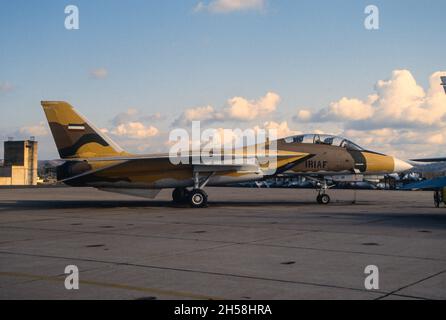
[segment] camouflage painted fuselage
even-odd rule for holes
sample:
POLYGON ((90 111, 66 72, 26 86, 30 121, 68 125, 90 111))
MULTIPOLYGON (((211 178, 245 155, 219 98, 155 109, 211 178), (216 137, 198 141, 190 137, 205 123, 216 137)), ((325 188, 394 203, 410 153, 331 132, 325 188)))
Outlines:
MULTIPOLYGON (((124 188, 152 188, 156 189, 180 187, 189 187, 193 185, 193 179, 194 165, 178 165, 172 164, 167 154, 161 154, 151 158, 136 158, 129 160, 100 160, 90 159, 82 161, 68 161, 58 169, 58 177, 61 181, 71 177, 80 176, 75 179, 67 180, 66 183, 73 186, 115 187, 124 188), (82 174, 92 172, 83 177, 82 174)), ((331 175, 342 174, 382 174, 394 172, 394 161, 392 157, 368 151, 349 150, 345 148, 320 144, 288 143, 283 140, 277 140, 278 154, 286 153, 292 155, 277 161, 277 169, 273 174, 282 173, 331 175)), ((261 170, 233 170, 215 172, 209 181, 208 185, 213 186, 223 185, 231 183, 253 181, 260 180, 269 174, 261 170)))
POLYGON ((60 155, 66 162, 58 168, 58 179, 71 186, 90 186, 100 188, 141 189, 156 189, 194 186, 194 176, 197 172, 207 181, 207 185, 216 186, 233 183, 260 180, 267 176, 283 173, 332 175, 337 174, 378 174, 394 172, 396 166, 394 158, 382 154, 347 147, 354 144, 345 140, 351 144, 332 145, 334 139, 329 137, 322 141, 317 134, 310 143, 302 143, 303 140, 283 139, 277 141, 274 163, 263 164, 259 161, 258 153, 248 154, 245 149, 224 152, 234 157, 256 160, 248 165, 243 161, 243 165, 233 164, 219 164, 213 165, 190 161, 174 164, 168 154, 132 155, 123 151, 114 142, 78 113, 68 103, 59 101, 41 102, 46 115, 60 155))
POLYGON ((345 147, 335 146, 324 144, 300 143, 287 143, 285 139, 278 140, 278 150, 285 150, 293 152, 301 152, 310 155, 303 161, 298 163, 288 170, 291 173, 300 173, 307 174, 311 173, 328 174, 353 174, 357 173, 364 174, 385 174, 394 172, 395 166, 393 157, 371 151, 349 149, 345 147))

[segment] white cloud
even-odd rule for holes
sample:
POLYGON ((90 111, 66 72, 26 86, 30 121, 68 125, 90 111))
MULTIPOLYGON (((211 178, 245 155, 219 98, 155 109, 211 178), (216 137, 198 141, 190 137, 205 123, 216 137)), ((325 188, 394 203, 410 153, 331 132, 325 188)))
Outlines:
POLYGON ((443 145, 445 142, 445 135, 441 133, 436 133, 438 134, 433 134, 428 137, 427 139, 427 143, 435 145, 443 145))
POLYGON ((121 123, 111 131, 111 133, 118 136, 122 136, 135 139, 142 139, 156 136, 159 134, 159 130, 153 126, 146 126, 140 122, 130 122, 126 123, 121 123))
POLYGON ((340 100, 331 104, 328 109, 328 113, 323 116, 330 118, 341 119, 354 120, 362 120, 370 118, 373 114, 374 111, 372 106, 360 100, 356 99, 350 99, 345 97, 340 100))
POLYGON ((265 96, 256 101, 252 100, 248 100, 244 98, 240 97, 235 97, 228 100, 228 108, 224 111, 229 118, 237 120, 246 121, 252 120, 256 118, 268 115, 276 111, 278 105, 281 99, 279 95, 273 92, 268 92, 265 96))
POLYGON ((201 1, 197 4, 194 10, 196 12, 200 12, 205 11, 213 13, 229 13, 239 11, 248 11, 252 10, 256 11, 260 11, 264 9, 266 5, 266 0, 213 0, 206 2, 201 1))
POLYGON ((440 78, 441 72, 434 73, 430 78, 430 87, 427 93, 418 85, 410 72, 406 70, 398 70, 393 72, 391 79, 386 81, 379 81, 376 86, 377 94, 377 99, 373 105, 374 111, 374 115, 368 118, 376 125, 381 122, 385 124, 400 126, 405 127, 414 125, 418 126, 433 125, 441 125, 441 119, 446 113, 446 97, 440 85, 440 78))
POLYGON ((359 130, 351 129, 344 131, 341 135, 346 137, 365 148, 387 154, 396 156, 402 159, 406 159, 421 158, 435 155, 436 156, 444 156, 444 145, 446 134, 437 130, 432 130, 428 127, 425 131, 417 129, 383 128, 385 129, 367 130, 359 130))
POLYGON ((268 121, 263 124, 263 128, 258 126, 254 127, 254 130, 264 129, 267 130, 276 130, 276 134, 278 139, 280 139, 286 137, 301 134, 303 133, 301 131, 297 131, 290 129, 287 121, 277 122, 272 121, 268 121))
POLYGON ((187 109, 182 115, 181 120, 181 122, 185 122, 200 121, 211 121, 216 120, 223 119, 223 115, 222 114, 217 112, 212 106, 206 106, 204 107, 199 107, 187 109))
POLYGON ((411 72, 407 70, 395 70, 389 80, 379 80, 375 87, 375 93, 370 95, 365 101, 358 99, 345 97, 314 113, 307 110, 300 110, 295 117, 295 121, 306 122, 331 121, 336 122, 343 122, 346 127, 354 128, 373 129, 391 127, 403 128, 433 126, 440 127, 445 127, 446 105, 446 96, 440 84, 440 76, 446 74, 446 72, 435 72, 430 78, 430 86, 427 92, 417 84, 411 72))
POLYGON ((8 82, 3 82, 5 83, 0 83, 0 93, 4 93, 13 91, 15 87, 10 83, 8 82))
POLYGON ((227 121, 231 120, 236 121, 249 121, 268 116, 275 112, 281 99, 279 95, 273 92, 268 92, 265 96, 260 98, 257 100, 251 100, 241 97, 235 97, 228 99, 227 104, 221 111, 215 109, 214 107, 210 106, 191 108, 184 111, 178 119, 174 122, 174 126, 186 125, 192 121, 202 121, 206 122, 221 121, 227 121))
POLYGON ((112 124, 116 126, 117 125, 134 120, 138 115, 139 113, 137 109, 131 108, 126 111, 118 114, 111 120, 112 124))
POLYGON ((163 119, 163 117, 160 113, 156 113, 152 115, 144 115, 138 110, 134 108, 130 108, 125 112, 120 113, 114 117, 111 121, 113 127, 110 129, 104 128, 100 130, 105 133, 110 133, 117 136, 125 137, 133 139, 141 139, 156 136, 159 134, 159 130, 152 125, 144 124, 147 122, 152 122, 159 121, 163 119))
POLYGON ((105 68, 98 68, 90 71, 90 76, 95 79, 104 79, 108 77, 108 70, 105 68))
MULTIPOLYGON (((134 150, 149 150, 150 143, 142 144, 141 140, 154 137, 158 137, 162 134, 158 127, 164 118, 159 112, 151 115, 144 115, 137 109, 131 108, 126 111, 118 114, 110 121, 111 125, 107 128, 100 128, 101 132, 113 135, 117 142, 124 147, 130 147, 134 150), (152 125, 153 122, 157 122, 156 126, 152 125)), ((151 143, 154 143, 153 139, 151 143)))
POLYGON ((25 136, 33 136, 38 137, 47 136, 49 132, 44 122, 43 122, 38 123, 40 124, 21 127, 19 130, 20 135, 25 136))
POLYGON ((312 112, 308 110, 304 109, 300 110, 299 110, 296 117, 298 118, 296 118, 299 122, 299 120, 303 122, 309 122, 311 120, 312 116, 312 112))
POLYGON ((360 100, 356 99, 351 99, 344 97, 336 102, 331 103, 328 108, 322 109, 318 113, 314 114, 310 111, 305 109, 299 110, 295 118, 296 121, 307 122, 318 121, 322 122, 327 121, 335 121, 350 120, 354 121, 367 119, 372 116, 374 111, 372 106, 360 100))
POLYGON ((154 114, 149 115, 145 115, 141 113, 138 109, 132 108, 131 108, 126 111, 118 114, 111 120, 111 123, 115 126, 116 126, 123 123, 132 122, 151 122, 160 121, 164 120, 164 117, 158 112, 154 114))

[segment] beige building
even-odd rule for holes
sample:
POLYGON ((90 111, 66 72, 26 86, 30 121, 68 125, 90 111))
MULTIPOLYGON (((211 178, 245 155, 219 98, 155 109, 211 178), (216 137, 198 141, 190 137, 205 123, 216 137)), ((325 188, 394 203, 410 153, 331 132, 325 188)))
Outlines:
POLYGON ((37 185, 38 158, 37 149, 38 151, 37 142, 32 140, 27 140, 23 141, 4 141, 4 159, 3 166, 0 167, 0 185, 37 185))

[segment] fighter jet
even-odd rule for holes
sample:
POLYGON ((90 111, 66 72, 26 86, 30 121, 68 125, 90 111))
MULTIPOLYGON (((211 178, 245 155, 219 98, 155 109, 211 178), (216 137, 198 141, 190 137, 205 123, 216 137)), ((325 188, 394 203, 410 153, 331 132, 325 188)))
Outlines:
MULTIPOLYGON (((60 156, 64 163, 56 168, 58 181, 71 186, 82 187, 94 187, 104 191, 119 193, 148 198, 153 198, 164 188, 174 188, 172 195, 173 201, 179 203, 188 202, 191 207, 206 207, 208 196, 204 190, 205 186, 218 186, 242 182, 257 181, 283 167, 306 159, 310 155, 298 151, 294 152, 282 152, 274 150, 273 161, 259 161, 259 154, 233 150, 224 153, 225 161, 216 164, 202 161, 201 156, 190 151, 186 156, 182 155, 176 156, 169 153, 162 154, 134 155, 126 152, 73 108, 69 103, 61 101, 41 101, 42 105, 60 156)), ((262 158, 267 156, 264 141, 262 152, 262 158)))
MULTIPOLYGON (((279 174, 289 173, 310 176, 321 181, 317 198, 318 203, 325 204, 330 203, 330 198, 326 192, 328 188, 325 177, 334 175, 383 174, 406 171, 413 166, 396 158, 364 149, 349 140, 340 137, 314 134, 294 136, 283 139, 275 140, 275 160, 273 164, 258 160, 265 154, 229 151, 231 158, 241 157, 245 160, 255 160, 232 163, 210 164, 200 161, 173 161, 171 154, 134 155, 126 152, 73 108, 69 103, 61 101, 41 101, 60 156, 65 162, 57 168, 57 176, 59 181, 71 186, 82 187, 93 187, 106 191, 150 198, 154 198, 163 188, 174 188, 172 196, 174 202, 189 203, 191 207, 207 207, 208 196, 203 189, 207 186, 219 186, 242 182, 257 181, 279 174)), ((192 158, 194 154, 189 154, 187 158, 192 158)))

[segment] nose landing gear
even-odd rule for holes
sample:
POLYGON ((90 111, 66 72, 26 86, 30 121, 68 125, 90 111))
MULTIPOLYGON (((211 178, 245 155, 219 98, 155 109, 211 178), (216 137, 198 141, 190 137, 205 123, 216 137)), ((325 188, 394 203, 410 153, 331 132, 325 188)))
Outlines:
POLYGON ((325 204, 323 205, 329 204, 331 199, 330 199, 329 195, 325 194, 321 194, 317 196, 317 202, 320 204, 325 204))
POLYGON ((318 195, 316 199, 319 204, 321 204, 325 205, 329 204, 331 200, 329 195, 327 194, 326 193, 329 188, 328 184, 327 184, 326 180, 323 180, 317 183, 318 191, 318 195))

